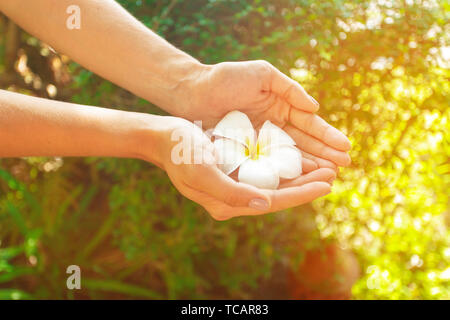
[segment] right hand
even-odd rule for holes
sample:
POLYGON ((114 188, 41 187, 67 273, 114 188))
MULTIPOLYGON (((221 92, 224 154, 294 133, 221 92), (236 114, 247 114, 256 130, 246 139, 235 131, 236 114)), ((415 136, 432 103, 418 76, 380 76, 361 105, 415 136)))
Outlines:
POLYGON ((226 175, 217 167, 213 144, 207 136, 201 130, 192 123, 184 119, 172 117, 164 117, 166 122, 164 131, 161 136, 157 147, 161 166, 167 173, 173 184, 183 195, 204 207, 215 220, 226 220, 236 216, 257 215, 278 211, 297 206, 311 201, 327 194, 332 190, 330 184, 335 177, 335 171, 329 168, 322 168, 303 175, 296 179, 281 184, 278 190, 272 190, 260 189, 250 185, 238 182, 226 175), (191 139, 192 143, 189 151, 192 161, 194 152, 203 155, 203 161, 199 163, 178 163, 180 159, 173 159, 179 154, 173 150, 180 146, 180 140, 174 141, 172 137, 177 139, 181 137, 191 139))
POLYGON ((346 153, 352 148, 350 142, 344 134, 329 124, 315 113, 319 109, 319 105, 304 89, 301 85, 281 72, 267 61, 258 60, 256 61, 224 62, 213 65, 199 65, 191 70, 194 74, 191 81, 186 81, 186 89, 182 91, 183 85, 178 87, 181 96, 174 101, 187 101, 187 105, 177 115, 189 120, 202 120, 207 129, 212 127, 230 111, 237 109, 247 114, 255 127, 262 125, 265 121, 269 120, 284 130, 293 138, 307 160, 308 165, 318 167, 327 167, 337 170, 337 166, 348 166, 351 162, 350 156, 346 153))

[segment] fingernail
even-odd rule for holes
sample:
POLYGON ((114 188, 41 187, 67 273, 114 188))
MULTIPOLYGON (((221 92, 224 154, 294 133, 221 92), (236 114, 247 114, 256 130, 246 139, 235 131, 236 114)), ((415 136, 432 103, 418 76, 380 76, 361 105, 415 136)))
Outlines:
POLYGON ((344 135, 345 139, 345 144, 346 144, 345 146, 347 150, 350 150, 352 148, 352 144, 350 140, 342 133, 344 135))
POLYGON ((350 166, 350 165, 352 161, 350 155, 347 154, 346 162, 346 166, 350 166))
POLYGON ((250 208, 262 211, 265 211, 269 209, 269 205, 267 201, 263 199, 253 199, 249 202, 249 206, 250 208))
POLYGON ((309 96, 310 100, 317 106, 319 106, 319 104, 310 94, 309 96))

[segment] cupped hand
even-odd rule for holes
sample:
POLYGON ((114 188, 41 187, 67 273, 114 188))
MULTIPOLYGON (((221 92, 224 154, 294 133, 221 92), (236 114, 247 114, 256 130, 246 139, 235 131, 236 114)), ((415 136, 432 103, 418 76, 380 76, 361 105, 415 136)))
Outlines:
POLYGON ((325 167, 336 169, 336 165, 341 166, 348 166, 351 161, 347 152, 350 148, 350 142, 344 134, 330 125, 314 113, 319 109, 319 105, 303 88, 300 84, 285 75, 266 61, 259 60, 257 61, 233 62, 226 62, 208 66, 203 65, 198 71, 185 100, 187 105, 183 117, 192 121, 202 120, 204 128, 212 127, 228 112, 237 109, 246 113, 252 121, 256 127, 262 124, 265 120, 269 120, 281 127, 293 137, 304 156, 304 168, 306 172, 319 168, 325 167))
POLYGON ((328 168, 322 168, 281 184, 278 190, 272 190, 260 189, 250 185, 238 182, 226 175, 218 169, 213 145, 209 138, 194 124, 181 118, 169 117, 164 117, 166 122, 164 132, 158 140, 159 163, 166 172, 174 185, 183 195, 201 205, 217 220, 226 220, 233 217, 249 215, 258 215, 282 210, 304 204, 329 193, 331 189, 330 183, 335 179, 335 172, 328 168))

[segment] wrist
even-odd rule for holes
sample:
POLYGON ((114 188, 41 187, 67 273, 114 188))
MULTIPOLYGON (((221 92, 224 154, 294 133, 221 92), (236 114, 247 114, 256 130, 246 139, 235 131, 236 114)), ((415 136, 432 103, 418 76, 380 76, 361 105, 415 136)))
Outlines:
POLYGON ((163 63, 158 64, 150 57, 147 59, 148 63, 140 68, 140 72, 141 76, 138 76, 135 82, 135 86, 133 92, 173 115, 178 116, 185 116, 188 112, 188 106, 191 102, 192 95, 192 91, 195 87, 195 83, 197 79, 207 67, 192 57, 181 52, 177 52, 171 56, 166 56, 163 63))
POLYGON ((201 96, 200 90, 202 81, 206 76, 211 67, 210 65, 203 64, 195 60, 187 63, 180 63, 178 66, 179 70, 178 75, 174 81, 174 85, 170 93, 171 103, 171 110, 167 110, 173 115, 187 119, 192 121, 197 120, 192 117, 193 113, 193 109, 198 103, 199 96, 201 96))
POLYGON ((154 164, 164 169, 166 163, 170 158, 172 146, 172 139, 171 139, 173 131, 189 122, 180 118, 168 116, 161 116, 137 113, 133 113, 129 122, 133 122, 133 128, 127 138, 130 142, 128 152, 130 157, 140 159, 154 164))
POLYGON ((158 152, 158 147, 160 130, 154 125, 158 123, 158 118, 163 117, 149 114, 129 112, 126 121, 130 124, 130 128, 124 138, 127 153, 129 158, 134 158, 143 160, 157 164, 160 164, 161 158, 158 152))

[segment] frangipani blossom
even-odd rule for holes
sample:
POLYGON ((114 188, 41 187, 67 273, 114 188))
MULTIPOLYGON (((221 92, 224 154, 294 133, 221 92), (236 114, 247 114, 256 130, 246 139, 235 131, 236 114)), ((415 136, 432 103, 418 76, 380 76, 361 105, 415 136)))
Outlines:
POLYGON ((225 116, 215 127, 213 133, 215 137, 214 145, 218 156, 219 167, 227 176, 239 168, 238 180, 242 182, 266 189, 276 189, 279 185, 280 178, 291 179, 295 178, 301 175, 302 171, 302 157, 300 152, 295 146, 295 142, 288 134, 268 120, 263 124, 257 136, 251 122, 245 113, 237 111, 232 111, 225 116))

